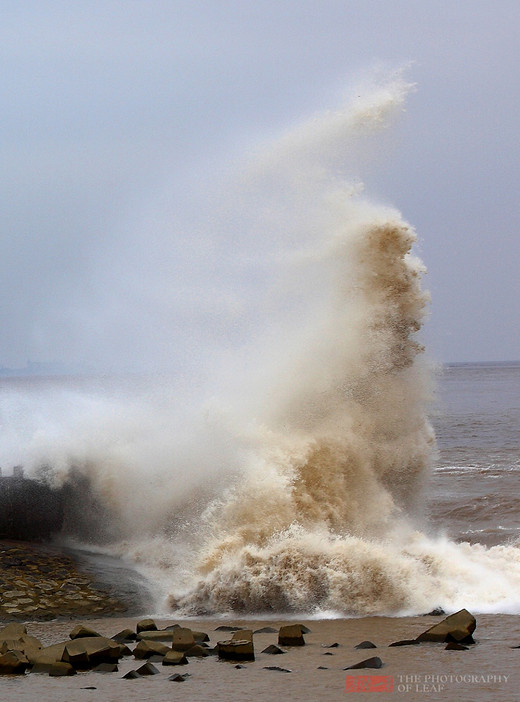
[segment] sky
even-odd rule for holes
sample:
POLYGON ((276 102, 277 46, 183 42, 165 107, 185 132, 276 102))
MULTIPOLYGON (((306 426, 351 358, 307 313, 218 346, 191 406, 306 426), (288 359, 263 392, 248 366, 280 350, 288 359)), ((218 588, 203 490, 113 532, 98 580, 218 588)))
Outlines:
MULTIPOLYGON (((231 164, 313 115, 333 108, 369 72, 406 68, 406 78, 415 84, 401 120, 371 166, 360 173, 368 197, 398 208, 418 233, 417 251, 428 269, 424 282, 433 297, 423 337, 429 354, 436 362, 520 360, 518 273, 520 269, 518 186, 520 179, 520 141, 518 137, 520 41, 520 4, 515 0, 391 0, 75 0, 2 0, 0 8, 1 171, 0 175, 1 243, 0 366, 21 367, 28 362, 57 362, 74 368, 127 369, 159 368, 175 361, 176 349, 189 335, 194 346, 208 344, 219 331, 215 301, 226 292, 226 268, 204 250, 203 222, 211 228, 211 212, 202 213, 210 188, 227 177, 231 164)), ((235 245, 230 231, 228 248, 235 245)))

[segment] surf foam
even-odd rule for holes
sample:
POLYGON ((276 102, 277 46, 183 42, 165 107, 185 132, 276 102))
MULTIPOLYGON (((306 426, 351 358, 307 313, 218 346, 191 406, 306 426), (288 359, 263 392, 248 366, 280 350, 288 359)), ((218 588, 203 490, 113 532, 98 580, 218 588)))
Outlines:
MULTIPOLYGON (((418 613, 438 606, 493 611, 518 609, 516 595, 520 582, 519 552, 513 545, 487 549, 428 535, 421 515, 423 496, 435 451, 435 439, 427 417, 433 384, 418 336, 429 298, 420 286, 424 265, 412 254, 416 233, 396 210, 369 202, 348 163, 351 155, 357 163, 369 138, 401 111, 410 85, 396 75, 370 89, 365 86, 345 108, 310 119, 261 151, 221 195, 213 217, 209 249, 238 281, 243 300, 223 289, 223 299, 231 301, 211 352, 202 355, 210 400, 199 404, 196 373, 186 379, 182 396, 175 385, 153 381, 150 392, 106 399, 107 392, 70 391, 2 394, 2 407, 7 435, 2 460, 22 461, 35 471, 46 463, 55 482, 69 483, 80 475, 86 480, 104 525, 105 549, 131 559, 158 585, 159 609, 169 606, 183 613, 282 612, 360 614, 418 613)), ((88 538, 89 524, 76 538, 88 538)))

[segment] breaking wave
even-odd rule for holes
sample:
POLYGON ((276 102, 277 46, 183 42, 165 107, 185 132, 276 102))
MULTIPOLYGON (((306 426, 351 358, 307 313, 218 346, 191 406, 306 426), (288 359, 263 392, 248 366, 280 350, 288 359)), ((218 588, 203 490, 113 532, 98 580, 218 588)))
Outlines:
MULTIPOLYGON (((429 300, 420 283, 425 267, 412 253, 416 233, 395 209, 369 202, 348 165, 351 154, 357 163, 366 143, 401 110, 410 87, 399 75, 362 92, 343 109, 312 118, 261 151, 234 181, 213 219, 211 253, 233 248, 229 271, 239 269, 245 302, 228 304, 223 335, 214 341, 209 391, 214 397, 202 403, 189 387, 197 385, 194 375, 180 388, 161 381, 137 399, 63 389, 53 394, 26 436, 23 460, 35 470, 47 463, 54 483, 78 483, 82 497, 86 479, 103 523, 103 548, 131 559, 157 584, 158 610, 167 606, 183 613, 334 612, 353 615, 424 612, 436 606, 509 611, 519 607, 520 561, 516 547, 457 544, 429 533, 421 513, 436 448, 427 410, 432 399, 432 374, 418 336, 429 300)), ((22 403, 28 413, 27 399, 2 397, 4 418, 22 403)), ((73 515, 68 520, 71 535, 88 540, 88 522, 79 533, 73 515)), ((21 448, 13 433, 8 446, 21 448)), ((77 493, 74 509, 82 510, 77 493)))

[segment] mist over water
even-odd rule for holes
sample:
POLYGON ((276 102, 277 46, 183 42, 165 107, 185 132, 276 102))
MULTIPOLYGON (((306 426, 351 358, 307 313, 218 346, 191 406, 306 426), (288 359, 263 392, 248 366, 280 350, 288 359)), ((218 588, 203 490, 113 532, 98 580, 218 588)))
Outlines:
MULTIPOLYGON (((517 612, 520 565, 517 547, 457 544, 429 532, 421 513, 436 448, 428 413, 433 391, 432 374, 417 335, 424 319, 429 298, 420 285, 425 268, 412 252, 417 235, 397 210, 371 202, 364 196, 355 171, 366 145, 402 111, 409 85, 396 75, 360 92, 342 109, 314 117, 259 151, 222 187, 203 214, 209 236, 197 238, 203 263, 194 280, 199 285, 213 258, 230 276, 193 294, 211 310, 206 342, 175 375, 88 379, 4 384, 1 396, 2 465, 23 463, 28 471, 70 488, 74 499, 65 526, 68 536, 131 559, 157 585, 157 609, 173 608, 187 614, 208 612, 421 613, 436 606, 517 612)), ((175 349, 178 358, 191 355, 175 349)))

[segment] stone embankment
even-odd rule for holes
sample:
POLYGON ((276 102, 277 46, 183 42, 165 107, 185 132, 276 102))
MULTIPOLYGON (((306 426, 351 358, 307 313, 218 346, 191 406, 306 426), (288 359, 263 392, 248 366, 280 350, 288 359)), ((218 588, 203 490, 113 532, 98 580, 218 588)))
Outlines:
POLYGON ((127 611, 127 605, 119 600, 106 586, 97 582, 95 577, 81 571, 73 558, 50 546, 20 542, 0 542, 0 621, 21 620, 49 620, 59 618, 77 618, 93 616, 113 616, 127 611))

